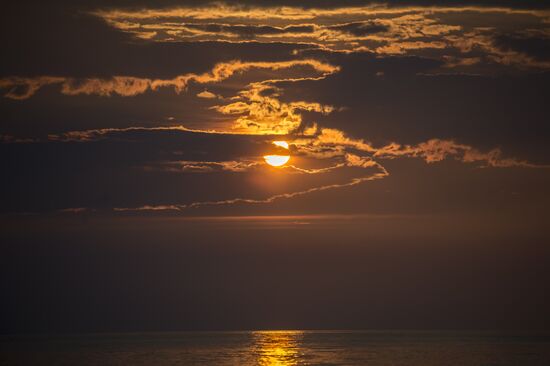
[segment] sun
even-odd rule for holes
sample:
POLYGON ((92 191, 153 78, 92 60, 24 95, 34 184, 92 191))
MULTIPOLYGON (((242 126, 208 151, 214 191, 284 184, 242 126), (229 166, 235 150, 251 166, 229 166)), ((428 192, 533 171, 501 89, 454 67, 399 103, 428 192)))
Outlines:
MULTIPOLYGON (((288 162, 290 158, 290 155, 265 155, 264 158, 267 164, 276 167, 282 166, 288 162)), ((273 141, 272 143, 277 146, 281 147, 288 150, 289 146, 287 142, 285 141, 273 141)))
POLYGON ((267 163, 272 166, 278 167, 281 166, 285 164, 289 161, 290 157, 291 156, 273 155, 268 155, 264 156, 264 158, 267 163))

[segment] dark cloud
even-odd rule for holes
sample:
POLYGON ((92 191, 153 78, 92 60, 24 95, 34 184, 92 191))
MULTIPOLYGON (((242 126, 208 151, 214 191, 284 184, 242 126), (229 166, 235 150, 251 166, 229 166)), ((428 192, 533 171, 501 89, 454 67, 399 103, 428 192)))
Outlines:
POLYGON ((550 35, 542 34, 517 33, 515 34, 507 34, 495 36, 495 45, 504 51, 512 51, 521 53, 540 61, 550 61, 550 35))
POLYGON ((172 77, 183 72, 204 72, 209 70, 215 63, 237 59, 245 61, 275 60, 288 60, 294 58, 291 54, 292 50, 309 47, 305 45, 247 43, 236 44, 221 42, 182 42, 154 43, 135 39, 130 35, 113 28, 100 19, 74 7, 60 8, 40 4, 27 7, 16 7, 2 13, 2 31, 0 36, 3 46, 3 56, 0 60, 0 76, 37 76, 46 75, 84 77, 109 77, 115 75, 123 75, 149 77, 172 77))
POLYGON ((387 25, 381 24, 374 22, 354 22, 350 23, 332 26, 326 27, 329 29, 351 34, 355 36, 365 36, 371 34, 379 33, 388 31, 389 27, 387 25))
MULTIPOLYGON (((202 178, 183 174, 179 175, 162 171, 150 172, 145 168, 167 162, 183 160, 221 161, 260 156, 265 151, 270 151, 265 137, 253 137, 194 133, 176 130, 156 131, 137 129, 126 131, 115 131, 100 135, 92 133, 91 137, 99 140, 92 142, 52 142, 0 144, 2 162, 11 173, 9 178, 2 181, 2 208, 4 212, 48 211, 74 207, 111 208, 117 206, 136 206, 147 203, 163 203, 184 202, 210 192, 210 185, 205 186, 202 178), (131 181, 142 182, 135 185, 131 181)), ((229 180, 224 190, 229 195, 231 184, 229 180)), ((70 136, 77 139, 84 138, 81 134, 70 136)), ((234 190, 238 188, 235 182, 234 190)))

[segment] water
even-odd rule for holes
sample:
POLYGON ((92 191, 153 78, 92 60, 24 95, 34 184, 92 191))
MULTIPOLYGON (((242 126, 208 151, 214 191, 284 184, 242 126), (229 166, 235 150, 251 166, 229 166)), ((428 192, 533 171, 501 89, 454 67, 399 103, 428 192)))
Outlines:
POLYGON ((455 332, 363 331, 253 331, 249 332, 200 332, 107 334, 54 337, 38 336, 32 337, 4 336, 0 338, 0 365, 68 365, 89 366, 130 365, 134 366, 145 365, 163 366, 168 365, 278 365, 282 366, 301 365, 421 365, 500 366, 517 365, 525 366, 550 365, 550 339, 549 335, 455 332))

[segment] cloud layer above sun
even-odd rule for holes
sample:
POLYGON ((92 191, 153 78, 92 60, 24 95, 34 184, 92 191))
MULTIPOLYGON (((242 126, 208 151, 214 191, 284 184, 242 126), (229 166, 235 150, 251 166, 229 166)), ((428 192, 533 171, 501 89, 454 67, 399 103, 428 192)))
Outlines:
POLYGON ((503 7, 459 6, 419 6, 389 7, 385 5, 348 6, 332 8, 307 8, 287 6, 261 7, 216 4, 202 7, 180 7, 164 9, 112 10, 92 12, 114 27, 142 39, 165 42, 190 41, 250 42, 304 44, 329 52, 372 52, 379 55, 428 55, 444 61, 444 67, 467 69, 482 63, 544 68, 550 67, 549 61, 527 44, 533 41, 548 44, 550 33, 548 29, 550 14, 548 10, 515 9, 503 7))
MULTIPOLYGON (((0 132, 3 160, 11 174, 3 192, 18 191, 19 201, 9 199, 5 212, 59 211, 80 213, 96 209, 114 212, 143 211, 178 211, 182 212, 227 206, 246 213, 287 201, 283 211, 318 211, 350 209, 338 195, 365 186, 383 184, 418 162, 428 169, 456 169, 470 177, 480 170, 496 175, 504 169, 519 177, 547 173, 550 162, 544 143, 550 61, 550 11, 540 8, 492 6, 382 5, 355 5, 320 7, 282 4, 269 6, 215 3, 193 6, 102 6, 59 10, 60 25, 44 36, 28 27, 4 61, 6 66, 0 77, 1 102, 8 116, 0 132), (290 161, 277 169, 266 163, 264 156, 282 154, 272 141, 287 141, 290 161), (20 166, 26 166, 45 182, 39 195, 28 191, 28 174, 20 166), (134 187, 122 190, 134 181, 146 184, 149 189, 134 187), (48 49, 49 59, 40 58, 42 48, 48 49), (90 36, 90 43, 81 49, 82 39, 90 36), (320 197, 318 203, 304 202, 310 197, 320 197), (81 197, 78 187, 93 194, 81 197), (14 55, 27 55, 16 63, 14 55), (50 42, 58 36, 65 43, 50 42)), ((409 187, 420 187, 427 171, 419 168, 407 178, 409 187)), ((33 27, 40 28, 40 20, 29 15, 33 27)))

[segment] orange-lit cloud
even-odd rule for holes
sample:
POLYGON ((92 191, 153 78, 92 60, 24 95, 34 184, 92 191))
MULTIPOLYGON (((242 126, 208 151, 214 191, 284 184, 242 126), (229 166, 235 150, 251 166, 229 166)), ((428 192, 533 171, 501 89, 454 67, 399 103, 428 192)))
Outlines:
MULTIPOLYGON (((550 168, 550 166, 536 164, 506 156, 498 149, 493 149, 487 152, 483 152, 467 144, 461 144, 451 140, 433 139, 414 145, 405 145, 394 143, 377 147, 362 139, 355 139, 336 129, 324 129, 320 128, 311 136, 297 134, 285 137, 289 143, 292 154, 298 157, 307 157, 329 163, 322 168, 309 168, 296 165, 288 165, 281 168, 280 173, 317 174, 332 174, 335 170, 348 169, 352 172, 359 172, 356 176, 340 182, 315 186, 305 189, 272 195, 262 198, 237 197, 211 201, 199 201, 188 203, 178 203, 163 205, 145 205, 137 207, 118 207, 114 211, 180 211, 209 205, 255 204, 268 204, 280 199, 291 199, 296 197, 334 189, 340 189, 387 177, 390 173, 384 166, 385 159, 421 158, 429 164, 434 164, 448 159, 452 159, 480 167, 505 168, 515 167, 526 168, 550 168)), ((197 173, 204 174, 216 172, 224 172, 244 174, 252 170, 259 171, 269 168, 260 156, 223 161, 180 160, 160 162, 156 165, 145 166, 146 169, 157 169, 174 173, 197 173)), ((122 129, 108 129, 68 132, 61 136, 51 137, 55 141, 77 141, 86 142, 109 138, 114 134, 137 131, 152 131, 179 130, 187 132, 192 131, 182 126, 154 128, 133 127, 122 129)), ((79 209, 71 212, 77 213, 84 212, 79 209)))
POLYGON ((7 98, 18 100, 22 100, 30 98, 33 95, 41 88, 47 85, 63 83, 66 79, 62 77, 43 76, 35 78, 13 77, 9 77, 0 79, 0 89, 9 89, 4 95, 7 98))
POLYGON ((487 152, 482 152, 470 145, 458 143, 452 140, 433 139, 414 145, 403 145, 395 142, 381 147, 376 147, 362 139, 354 139, 345 135, 343 131, 335 129, 322 129, 317 136, 306 138, 300 138, 293 142, 303 154, 318 158, 328 158, 345 154, 349 164, 358 165, 364 158, 348 153, 347 150, 366 152, 379 159, 412 158, 418 157, 423 159, 428 163, 434 163, 450 158, 467 163, 479 163, 483 166, 494 167, 514 167, 547 168, 549 166, 535 164, 511 157, 504 157, 501 149, 493 149, 487 152))
POLYGON ((125 10, 115 9, 92 12, 114 27, 143 39, 155 41, 204 41, 247 42, 251 40, 267 43, 274 42, 309 44, 322 50, 336 52, 371 52, 381 55, 394 55, 401 54, 424 55, 428 52, 431 56, 448 63, 445 67, 471 67, 479 62, 472 62, 475 58, 514 67, 550 68, 549 64, 513 50, 503 50, 495 45, 490 35, 514 31, 546 32, 550 11, 482 6, 388 6, 381 4, 362 6, 345 6, 330 8, 305 8, 289 6, 247 7, 217 4, 207 6, 125 10), (473 51, 483 51, 485 58, 469 54, 473 51), (491 21, 491 27, 485 21, 489 16, 491 21), (530 25, 525 29, 527 21, 530 25))
POLYGON ((236 74, 255 69, 281 70, 301 66, 310 67, 322 77, 337 72, 339 68, 330 64, 311 59, 276 62, 249 62, 233 61, 216 64, 211 71, 201 74, 191 73, 177 76, 171 79, 154 79, 125 76, 116 76, 107 79, 91 78, 80 79, 61 77, 47 76, 32 78, 11 77, 0 79, 0 89, 10 89, 3 95, 8 98, 21 100, 29 98, 37 92, 41 87, 52 84, 61 84, 61 92, 66 95, 77 95, 81 94, 105 96, 115 95, 126 96, 133 96, 165 87, 173 88, 176 93, 184 91, 190 82, 201 84, 215 83, 223 81, 236 74))
POLYGON ((203 91, 197 94, 197 97, 207 99, 215 99, 219 97, 215 94, 206 90, 203 91))
MULTIPOLYGON (((453 13, 470 12, 516 14, 526 14, 543 17, 550 17, 550 12, 545 10, 514 9, 503 7, 458 6, 454 7, 435 6, 429 7, 389 7, 383 4, 374 4, 366 6, 354 6, 330 8, 309 8, 285 6, 259 7, 228 5, 222 3, 201 7, 180 7, 157 9, 147 9, 125 10, 120 9, 95 11, 94 14, 109 21, 129 19, 141 20, 146 19, 190 19, 201 20, 224 19, 257 20, 275 19, 284 20, 313 20, 317 18, 332 18, 360 16, 372 16, 403 15, 418 12, 448 12, 453 13)), ((130 28, 132 24, 127 21, 123 25, 130 28)))
POLYGON ((286 103, 281 101, 274 95, 265 95, 263 92, 274 87, 264 83, 253 83, 245 90, 240 92, 238 96, 234 98, 234 102, 227 104, 213 107, 214 109, 223 114, 238 116, 233 126, 233 130, 241 133, 254 134, 278 134, 285 135, 299 128, 302 123, 302 117, 300 111, 318 112, 324 114, 330 113, 334 110, 333 106, 320 104, 315 102, 297 101, 286 103))
MULTIPOLYGON (((321 168, 304 168, 293 165, 284 166, 282 170, 291 173, 314 174, 328 174, 337 169, 351 168, 368 170, 368 174, 362 174, 343 182, 317 186, 302 190, 278 194, 261 199, 240 197, 214 201, 200 201, 187 203, 164 205, 148 205, 132 208, 116 208, 115 211, 185 210, 204 206, 242 204, 268 204, 281 199, 290 199, 295 197, 333 189, 339 189, 386 177, 391 174, 383 165, 383 159, 412 158, 421 158, 428 163, 437 163, 449 158, 466 163, 475 163, 482 167, 507 168, 513 167, 532 168, 550 168, 550 166, 535 164, 513 158, 504 157, 500 149, 494 149, 487 152, 482 152, 466 144, 460 144, 450 140, 433 139, 416 145, 402 145, 395 142, 382 147, 375 147, 363 140, 350 138, 340 131, 332 129, 321 129, 317 135, 312 137, 296 136, 295 140, 289 141, 296 155, 312 156, 318 159, 341 160, 338 163, 321 168), (323 151, 331 152, 323 155, 323 151)), ((261 169, 266 167, 259 156, 256 160, 208 161, 178 161, 166 163, 161 168, 171 172, 204 173, 223 171, 244 173, 252 169, 261 169)))

